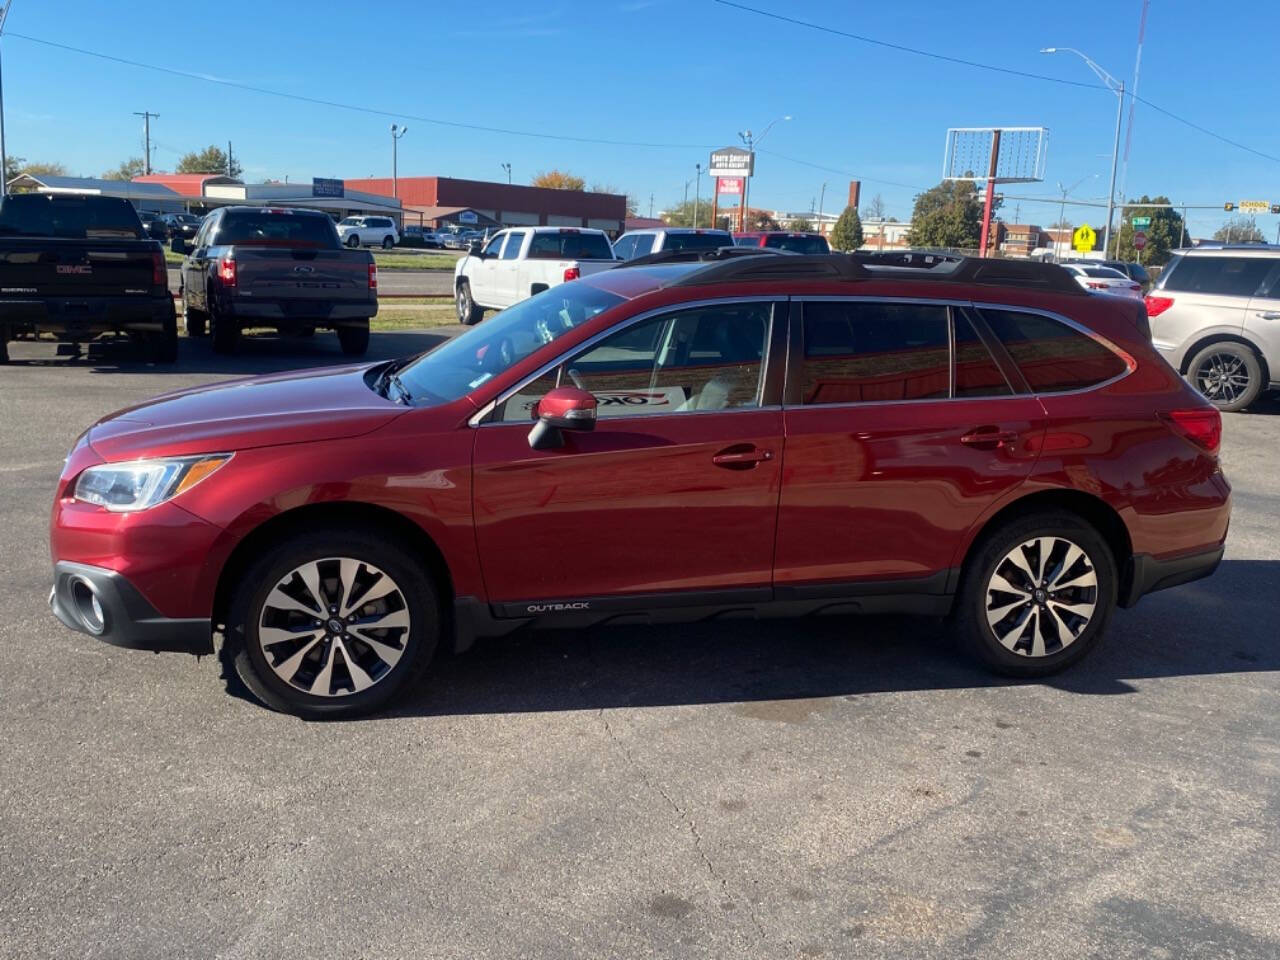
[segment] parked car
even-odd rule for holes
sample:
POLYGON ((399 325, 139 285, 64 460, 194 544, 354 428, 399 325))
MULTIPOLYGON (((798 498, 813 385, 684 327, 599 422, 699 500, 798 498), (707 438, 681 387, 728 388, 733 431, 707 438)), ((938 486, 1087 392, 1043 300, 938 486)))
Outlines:
POLYGON ((458 231, 444 231, 442 235, 445 247, 449 249, 466 249, 470 241, 470 232, 458 231))
POLYGON ((444 246, 443 240, 436 232, 419 225, 406 225, 399 242, 403 246, 438 249, 444 246))
POLYGON ((0 362, 8 362, 7 341, 44 334, 75 345, 93 341, 107 333, 125 334, 157 362, 175 362, 178 348, 176 318, 162 246, 147 236, 135 208, 125 199, 97 196, 10 194, 0 200, 0 362))
POLYGON ((1208 243, 1189 249, 1175 251, 1146 300, 1154 346, 1220 410, 1235 411, 1245 409, 1269 389, 1280 389, 1280 247, 1269 245, 1232 245, 1208 243))
POLYGON ((498 231, 486 241, 474 241, 469 253, 458 260, 455 266, 455 296, 459 323, 473 324, 482 320, 486 309, 502 309, 559 284, 614 267, 617 262, 605 232, 594 229, 559 227, 523 227, 498 231))
POLYGON ((188 213, 171 213, 162 215, 160 219, 164 223, 168 240, 180 239, 189 243, 194 237, 199 228, 203 217, 188 213))
POLYGON ((193 337, 203 336, 208 328, 215 352, 232 354, 238 350, 242 328, 269 327, 282 333, 308 335, 320 328, 335 329, 343 353, 360 356, 367 351, 370 318, 377 313, 377 274, 371 252, 343 249, 329 216, 314 210, 234 206, 219 208, 206 217, 181 267, 186 332, 193 337))
POLYGON ((668 227, 658 228, 643 228, 623 233, 614 243, 615 255, 622 260, 630 260, 660 252, 675 250, 703 250, 734 246, 733 236, 723 230, 668 227))
POLYGON ((947 615, 963 645, 999 673, 1042 676, 1074 664, 1101 640, 1114 607, 1215 571, 1230 518, 1230 489, 1218 463, 1221 416, 1152 350, 1139 302, 1088 295, 1057 265, 959 259, 885 271, 848 258, 762 254, 604 270, 523 301, 429 352, 401 360, 287 373, 195 388, 104 418, 76 441, 58 481, 51 518, 52 611, 67 626, 120 646, 209 653, 216 627, 235 671, 265 704, 306 717, 341 717, 377 710, 420 679, 438 648, 466 649, 474 638, 522 628, 851 612, 947 615))
POLYGON ((1102 266, 1117 270, 1142 286, 1144 294, 1151 288, 1150 274, 1142 264, 1118 260, 1103 260, 1080 258, 1073 258, 1062 261, 1063 265, 1068 264, 1102 266))
POLYGON ((378 216, 353 216, 344 219, 337 224, 337 231, 343 245, 353 248, 364 246, 379 246, 385 249, 392 249, 399 241, 399 233, 393 218, 378 216))
POLYGON ((758 231, 733 234, 734 244, 742 246, 754 246, 769 249, 779 249, 800 254, 826 254, 831 252, 828 241, 821 234, 783 231, 758 231))
POLYGON ((1131 279, 1123 273, 1110 267, 1088 264, 1068 263, 1062 265, 1076 280, 1082 288, 1104 294, 1129 297, 1135 299, 1142 299, 1142 285, 1131 279))
POLYGON ((138 215, 147 238, 163 242, 169 238, 169 232, 162 215, 149 211, 139 211, 138 215))

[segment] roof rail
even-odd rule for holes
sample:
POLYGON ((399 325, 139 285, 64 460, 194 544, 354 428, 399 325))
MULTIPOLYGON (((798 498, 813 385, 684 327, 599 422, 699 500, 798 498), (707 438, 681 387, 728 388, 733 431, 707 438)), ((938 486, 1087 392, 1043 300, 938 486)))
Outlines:
POLYGON ((782 252, 757 247, 735 246, 724 246, 719 248, 699 249, 669 249, 635 258, 619 264, 615 269, 627 267, 676 263, 713 262, 748 256, 757 256, 782 252))
POLYGON ((673 286, 689 286, 734 281, 789 279, 804 279, 854 281, 870 279, 872 275, 852 258, 845 255, 801 255, 769 248, 736 248, 757 251, 766 256, 737 257, 710 264, 679 279, 673 286))
POLYGON ((910 276, 920 279, 935 279, 953 282, 1030 287, 1072 294, 1085 294, 1084 290, 1067 271, 1058 265, 1038 261, 971 257, 951 253, 907 250, 883 253, 856 253, 852 256, 874 276, 910 276))

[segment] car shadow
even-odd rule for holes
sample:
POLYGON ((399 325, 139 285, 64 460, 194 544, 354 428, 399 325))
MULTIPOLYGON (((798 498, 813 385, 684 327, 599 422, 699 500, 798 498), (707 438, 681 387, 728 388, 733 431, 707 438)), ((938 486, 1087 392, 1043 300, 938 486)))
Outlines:
POLYGON ((251 375, 280 372, 295 369, 385 360, 425 352, 451 337, 452 330, 375 331, 371 334, 367 353, 360 357, 348 357, 341 352, 336 336, 330 331, 319 331, 312 337, 283 336, 276 334, 247 334, 242 337, 238 353, 229 356, 214 353, 208 339, 180 338, 178 362, 170 364, 149 362, 125 339, 105 339, 86 345, 79 356, 56 356, 57 346, 51 341, 16 341, 9 344, 11 359, 6 369, 68 367, 86 369, 94 373, 212 374, 251 375))
MULTIPOLYGON (((709 622, 673 627, 604 627, 580 630, 523 630, 503 638, 481 640, 464 656, 438 656, 420 688, 376 719, 727 703, 785 718, 818 707, 801 701, 892 692, 983 688, 1034 683, 1082 695, 1134 694, 1146 679, 1280 670, 1280 648, 1271 631, 1280 561, 1227 560, 1212 578, 1148 596, 1134 610, 1118 610, 1101 645, 1079 664, 1055 676, 1032 682, 997 677, 957 649, 942 621, 908 617, 816 617, 799 620, 709 622)), ((228 693, 249 698, 228 668, 228 693)))

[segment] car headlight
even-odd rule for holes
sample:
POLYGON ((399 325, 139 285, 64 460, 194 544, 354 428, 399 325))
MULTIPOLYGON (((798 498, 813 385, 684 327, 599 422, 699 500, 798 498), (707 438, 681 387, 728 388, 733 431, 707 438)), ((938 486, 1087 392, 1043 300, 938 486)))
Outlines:
POLYGON ((75 483, 74 498, 98 505, 115 512, 125 512, 145 509, 166 501, 191 488, 219 469, 232 458, 232 453, 138 461, 96 465, 83 471, 75 483))

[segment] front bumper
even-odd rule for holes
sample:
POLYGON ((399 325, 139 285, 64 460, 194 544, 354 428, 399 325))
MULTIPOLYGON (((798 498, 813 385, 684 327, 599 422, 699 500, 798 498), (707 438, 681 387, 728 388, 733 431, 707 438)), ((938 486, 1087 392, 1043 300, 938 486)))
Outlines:
POLYGON ((1138 600, 1147 594, 1207 577, 1215 572, 1223 557, 1224 547, 1220 546, 1211 550, 1177 558, 1161 560, 1146 554, 1137 554, 1132 558, 1125 582, 1125 587, 1119 600, 1119 605, 1126 608, 1134 606, 1138 600))
POLYGON ((53 614, 67 627, 120 647, 165 652, 183 652, 200 655, 213 653, 211 621, 207 618, 174 619, 162 616, 126 578, 112 570, 81 563, 60 561, 55 564, 54 582, 49 601, 53 614))

